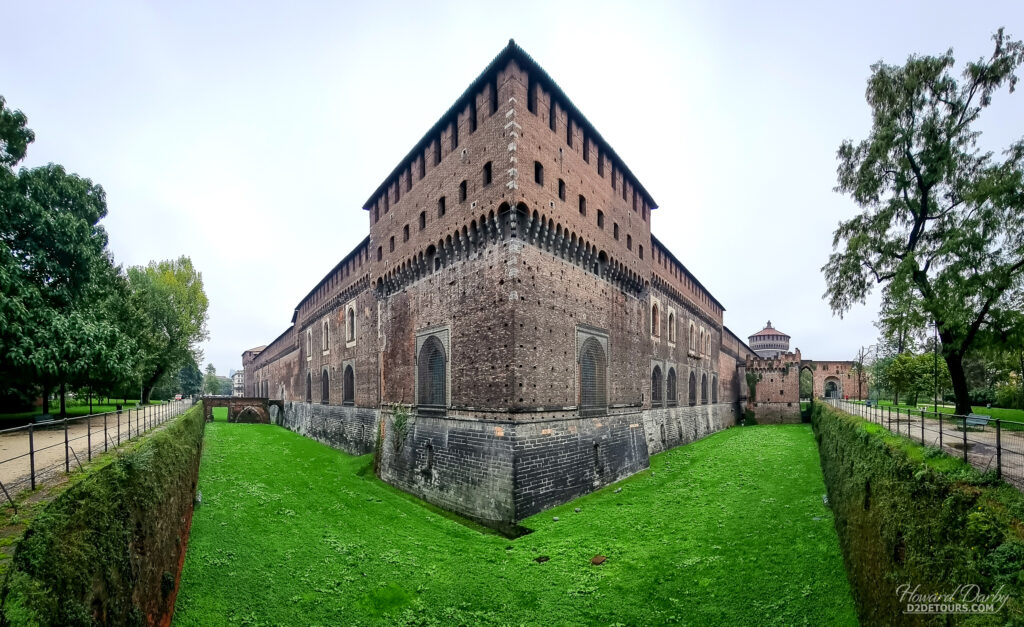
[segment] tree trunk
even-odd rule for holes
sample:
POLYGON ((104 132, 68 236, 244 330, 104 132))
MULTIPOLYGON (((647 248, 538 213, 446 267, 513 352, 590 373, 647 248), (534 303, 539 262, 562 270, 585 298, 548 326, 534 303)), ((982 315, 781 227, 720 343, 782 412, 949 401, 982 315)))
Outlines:
POLYGON ((66 385, 63 381, 60 385, 60 416, 65 418, 66 414, 66 385))
POLYGON ((965 416, 972 412, 967 381, 963 363, 963 358, 961 354, 952 351, 943 355, 946 362, 952 383, 955 400, 955 414, 965 416))

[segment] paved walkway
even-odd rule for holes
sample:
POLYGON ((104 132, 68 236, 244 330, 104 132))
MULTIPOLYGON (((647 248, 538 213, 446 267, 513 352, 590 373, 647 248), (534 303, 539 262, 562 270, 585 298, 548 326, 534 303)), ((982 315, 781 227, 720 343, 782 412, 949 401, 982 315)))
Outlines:
POLYGON ((864 405, 841 400, 826 401, 839 409, 885 426, 891 431, 908 437, 917 442, 922 442, 927 446, 941 448, 950 455, 963 458, 966 438, 967 461, 981 471, 1000 469, 1004 480, 1024 491, 1024 431, 1003 429, 997 434, 994 420, 986 428, 972 427, 965 433, 960 427, 961 420, 949 415, 941 415, 941 422, 935 414, 926 412, 923 419, 920 412, 908 414, 905 410, 898 413, 890 413, 888 408, 869 408, 864 405))
MULTIPOLYGON (((16 428, 0 434, 0 482, 12 498, 18 493, 31 487, 32 468, 34 463, 36 484, 50 480, 64 472, 66 467, 73 470, 89 462, 90 455, 98 455, 136 437, 178 415, 192 406, 190 399, 159 405, 147 406, 138 411, 134 410, 73 418, 67 421, 67 444, 65 448, 65 422, 57 421, 16 428), (30 443, 34 454, 30 455, 30 443)), ((0 503, 6 498, 0 492, 0 503)))

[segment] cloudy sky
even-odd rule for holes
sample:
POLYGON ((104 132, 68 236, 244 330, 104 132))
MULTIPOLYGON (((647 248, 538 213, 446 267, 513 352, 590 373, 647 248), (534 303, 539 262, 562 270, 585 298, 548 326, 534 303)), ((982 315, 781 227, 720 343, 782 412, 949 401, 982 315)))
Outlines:
MULTIPOLYGON (((902 63, 910 53, 938 54, 952 46, 959 60, 990 55, 990 35, 1001 25, 1016 37, 1024 36, 1024 5, 1020 2, 651 2, 457 2, 4 2, 0 90, 10 106, 24 110, 37 136, 26 165, 57 162, 104 185, 110 212, 104 221, 116 259, 127 266, 187 254, 201 271, 210 301, 209 337, 204 356, 222 375, 239 366, 243 349, 269 342, 287 327, 296 302, 368 232, 368 218, 360 204, 511 37, 547 70, 661 204, 652 221, 654 231, 726 307, 726 325, 743 338, 771 319, 808 358, 848 359, 875 339, 876 299, 838 319, 822 300, 824 265, 836 223, 856 212, 853 202, 835 193, 835 151, 844 138, 863 139, 870 123, 863 92, 872 62, 902 63)), ((985 143, 996 149, 1024 134, 1024 93, 1002 94, 984 115, 985 143)))

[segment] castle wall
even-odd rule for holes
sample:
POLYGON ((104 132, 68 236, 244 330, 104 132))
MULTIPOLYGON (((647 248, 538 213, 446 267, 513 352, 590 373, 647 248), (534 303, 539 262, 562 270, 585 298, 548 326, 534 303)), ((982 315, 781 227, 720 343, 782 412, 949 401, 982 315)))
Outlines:
POLYGON ((278 425, 321 443, 353 455, 363 455, 373 452, 376 439, 378 413, 376 409, 286 401, 283 413, 271 411, 272 417, 278 425))

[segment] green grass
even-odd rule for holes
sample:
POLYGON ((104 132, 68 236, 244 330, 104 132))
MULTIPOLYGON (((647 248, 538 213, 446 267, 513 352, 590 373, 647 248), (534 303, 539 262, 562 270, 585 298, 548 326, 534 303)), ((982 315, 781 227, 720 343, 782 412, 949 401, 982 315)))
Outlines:
MULTIPOLYGON (((139 404, 139 399, 128 399, 126 404, 122 403, 119 398, 106 405, 93 401, 91 413, 96 414, 116 411, 116 404, 122 404, 124 409, 135 409, 139 404)), ((88 401, 68 400, 65 405, 67 415, 71 417, 90 415, 90 407, 88 401)), ((43 414, 41 406, 30 411, 11 413, 0 413, 0 421, 23 421, 43 414)), ((50 414, 56 417, 60 411, 59 400, 50 403, 50 414)), ((163 404, 167 401, 152 400, 151 405, 163 404)))
POLYGON ((731 429, 651 458, 651 470, 521 522, 535 532, 514 540, 480 532, 438 513, 373 477, 370 456, 351 457, 273 425, 208 423, 199 483, 203 504, 195 513, 174 621, 176 625, 243 624, 581 624, 857 624, 831 513, 822 503, 824 486, 810 425, 761 426, 731 429), (597 553, 608 557, 606 564, 594 567, 589 562, 597 553))
MULTIPOLYGON (((989 408, 981 406, 973 406, 972 411, 978 414, 989 415, 993 419, 998 419, 1002 421, 1016 421, 1008 423, 1002 423, 1001 427, 1007 430, 1017 431, 1024 430, 1024 410, 1000 408, 989 408)), ((917 405, 910 405, 902 403, 897 405, 888 400, 879 400, 877 406, 885 408, 890 407, 894 410, 898 408, 902 411, 910 411, 916 415, 920 414, 920 407, 926 407, 925 413, 926 417, 931 417, 931 413, 934 406, 931 402, 921 402, 917 405)), ((945 414, 954 414, 954 407, 939 405, 938 412, 945 414)), ((854 403, 863 404, 863 401, 849 401, 854 403)), ((994 423, 990 423, 990 427, 994 427, 994 423)))

